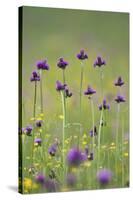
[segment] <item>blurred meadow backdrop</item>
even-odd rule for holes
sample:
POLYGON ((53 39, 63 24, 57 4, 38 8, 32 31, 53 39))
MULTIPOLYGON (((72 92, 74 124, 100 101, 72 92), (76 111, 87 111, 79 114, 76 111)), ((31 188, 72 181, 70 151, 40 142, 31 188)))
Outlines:
POLYGON ((22 79, 22 125, 19 138, 22 143, 22 151, 20 151, 22 158, 20 169, 22 175, 19 180, 20 192, 25 193, 51 192, 108 188, 119 188, 129 186, 129 13, 123 13, 61 9, 53 8, 31 7, 23 7, 22 18, 22 79), (33 114, 34 105, 35 85, 34 81, 30 81, 33 71, 37 69, 36 65, 37 61, 46 59, 49 66, 49 70, 42 70, 43 113, 41 109, 40 81, 37 81, 36 106, 36 115, 33 114), (64 142, 62 140, 63 125, 64 117, 62 109, 61 92, 56 90, 56 81, 58 80, 63 83, 62 73, 65 70, 65 81, 73 95, 69 98, 66 98, 66 118, 64 142), (79 158, 69 158, 74 149, 80 154, 86 154, 87 158, 82 161, 82 159, 74 162, 69 160, 79 158), (106 65, 99 67, 93 66, 97 56, 101 56, 106 62, 106 65), (64 69, 58 68, 57 63, 61 57, 70 64, 64 69), (95 94, 90 96, 90 100, 84 93, 88 86, 96 90, 95 94), (82 60, 78 59, 77 55, 82 48, 88 56, 88 59, 82 60), (99 107, 105 98, 111 108, 100 111, 99 107), (81 72, 83 66, 82 99, 82 106, 80 111, 80 94, 81 72), (120 76, 125 83, 118 87, 113 84, 120 76), (126 101, 118 103, 115 100, 118 95, 122 95, 126 101), (90 136, 90 131, 94 129, 94 124, 97 129, 96 135, 90 136), (55 150, 51 153, 49 149, 53 144, 57 144, 55 150), (41 121, 40 127, 36 126, 36 121, 41 121), (31 127, 31 132, 29 135, 26 128, 31 127), (40 138, 42 142, 35 142, 35 138, 40 138), (102 87, 101 85, 100 74, 102 68, 102 87), (93 98, 93 109, 91 106, 91 98, 93 98), (103 99, 101 96, 101 86, 103 91, 103 99), (100 146, 98 146, 99 136, 100 132, 100 146), (101 112, 105 113, 101 118, 101 112))

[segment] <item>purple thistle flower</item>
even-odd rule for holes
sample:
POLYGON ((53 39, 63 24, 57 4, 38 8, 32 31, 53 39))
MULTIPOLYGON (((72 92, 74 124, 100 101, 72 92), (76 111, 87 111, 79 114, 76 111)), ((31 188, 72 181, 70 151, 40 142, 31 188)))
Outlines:
POLYGON ((88 160, 92 161, 93 159, 94 161, 94 154, 95 153, 91 152, 90 153, 88 156, 88 160))
POLYGON ((89 154, 89 147, 87 145, 85 148, 85 153, 87 157, 89 154))
POLYGON ((93 129, 89 132, 91 137, 98 135, 97 134, 97 129, 95 125, 94 128, 95 129, 93 129))
POLYGON ((49 148, 48 151, 51 156, 55 156, 55 154, 57 150, 57 144, 56 143, 52 144, 49 148))
POLYGON ((59 190, 59 186, 58 182, 54 179, 49 179, 47 178, 44 184, 44 186, 48 192, 57 192, 55 191, 59 190))
POLYGON ((98 56, 94 63, 94 67, 98 66, 99 67, 103 66, 101 65, 106 65, 105 59, 104 61, 100 56, 98 56))
POLYGON ((49 66, 47 62, 47 60, 42 60, 44 61, 38 61, 36 65, 38 70, 42 69, 43 70, 49 70, 49 66))
POLYGON ((99 106, 99 110, 103 110, 101 109, 107 110, 105 109, 109 110, 110 109, 110 105, 108 103, 107 105, 106 99, 104 99, 102 104, 99 106))
POLYGON ((68 87, 66 88, 65 89, 65 95, 66 99, 67 97, 71 97, 72 96, 72 92, 70 92, 68 87))
POLYGON ((68 66, 68 62, 64 60, 62 59, 64 58, 60 58, 57 64, 58 67, 62 69, 63 69, 67 68, 65 67, 68 66))
POLYGON ((87 89, 84 93, 84 95, 92 95, 96 93, 96 90, 92 89, 89 85, 87 89))
POLYGON ((77 54, 77 58, 81 60, 89 59, 88 58, 88 56, 85 52, 83 48, 82 50, 81 48, 80 53, 77 54))
POLYGON ((60 81, 56 81, 56 90, 59 91, 65 90, 66 84, 62 84, 60 81))
POLYGON ((120 86, 120 88, 123 84, 124 86, 124 82, 120 76, 119 76, 115 83, 113 84, 116 86, 120 86))
POLYGON ((120 95, 117 95, 116 99, 115 97, 115 101, 118 103, 121 103, 126 101, 124 97, 120 95))
POLYGON ((33 129, 31 125, 28 125, 25 129, 25 134, 28 136, 32 136, 32 131, 33 129))
POLYGON ((42 139, 40 138, 36 138, 34 141, 34 143, 38 145, 39 146, 41 146, 42 142, 42 139))
POLYGON ((42 185, 45 183, 45 176, 42 174, 38 174, 35 178, 36 182, 42 185))
POLYGON ((68 186, 73 187, 76 183, 77 180, 75 175, 71 173, 70 172, 67 176, 66 181, 68 186))
POLYGON ((111 181, 112 177, 112 172, 110 170, 106 169, 100 169, 102 170, 98 171, 97 176, 97 180, 101 183, 99 184, 105 185, 109 183, 111 181))
POLYGON ((41 127, 42 125, 42 120, 37 120, 36 123, 36 127, 41 127))
POLYGON ((30 79, 31 82, 36 81, 40 81, 40 76, 35 70, 34 72, 33 70, 32 75, 30 79))
POLYGON ((85 153, 81 151, 77 148, 74 148, 72 149, 68 152, 67 159, 69 165, 77 167, 76 166, 78 167, 82 162, 84 162, 87 158, 87 157, 85 153))

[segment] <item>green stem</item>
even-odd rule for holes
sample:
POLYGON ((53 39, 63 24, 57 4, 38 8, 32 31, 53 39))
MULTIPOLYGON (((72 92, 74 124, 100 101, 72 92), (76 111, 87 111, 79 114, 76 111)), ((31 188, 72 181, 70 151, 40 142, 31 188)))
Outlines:
POLYGON ((100 156, 100 152, 101 138, 101 129, 102 125, 103 113, 103 109, 101 110, 100 121, 98 133, 98 163, 97 161, 98 165, 97 163, 97 168, 99 168, 100 156))
POLYGON ((124 138, 124 120, 122 120, 122 187, 124 187, 124 160, 123 156, 124 150, 123 146, 124 138))
POLYGON ((91 101, 91 105, 92 119, 92 124, 93 130, 92 128, 93 132, 92 143, 92 149, 94 154, 94 148, 95 138, 95 134, 94 136, 95 132, 94 134, 95 129, 94 125, 95 127, 94 122, 94 105, 92 97, 90 100, 91 101))
POLYGON ((34 104, 33 115, 34 119, 36 115, 36 100, 37 88, 37 82, 35 80, 35 86, 34 99, 34 104))
MULTIPOLYGON (((65 74, 65 70, 62 70, 63 72, 62 76, 63 74, 63 84, 66 84, 65 74)), ((65 112, 66 110, 66 104, 65 91, 63 92, 64 98, 64 102, 65 112)), ((65 124, 66 122, 66 111, 65 113, 65 124)))
MULTIPOLYGON (((35 80, 35 86, 34 99, 34 104, 33 115, 35 121, 36 113, 36 103, 37 89, 37 83, 35 80)), ((33 162, 34 152, 34 130, 33 128, 32 142, 32 165, 34 161, 33 162)))
MULTIPOLYGON (((82 106, 82 90, 83 80, 83 76, 84 70, 83 65, 81 65, 81 69, 80 82, 80 120, 81 118, 81 114, 82 108, 81 110, 82 106)), ((81 120, 80 121, 81 123, 81 120)))
POLYGON ((65 164, 64 151, 64 147, 65 133, 65 126, 66 118, 65 120, 66 115, 65 102, 64 92, 62 91, 61 90, 61 95, 62 105, 63 117, 63 121, 62 134, 62 143, 63 157, 62 155, 63 161, 63 168, 65 168, 65 164))
POLYGON ((117 160, 119 152, 119 144, 118 146, 119 142, 118 144, 119 134, 119 119, 120 109, 120 105, 118 102, 117 107, 117 114, 116 121, 117 119, 116 133, 116 151, 115 160, 115 164, 116 178, 117 176, 117 168, 118 168, 117 164, 117 160))
POLYGON ((40 101, 41 109, 41 113, 43 113, 43 85, 42 87, 43 79, 43 75, 41 69, 40 71, 40 101))

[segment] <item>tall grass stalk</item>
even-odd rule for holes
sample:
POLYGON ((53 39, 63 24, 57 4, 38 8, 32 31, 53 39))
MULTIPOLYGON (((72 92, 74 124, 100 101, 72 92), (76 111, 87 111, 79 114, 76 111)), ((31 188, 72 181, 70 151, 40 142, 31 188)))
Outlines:
POLYGON ((94 150, 95 138, 95 132, 94 134, 95 130, 95 127, 94 122, 95 124, 94 119, 95 121, 94 116, 94 103, 92 98, 90 98, 91 106, 92 120, 92 125, 93 129, 92 127, 93 132, 92 141, 92 150, 94 154, 94 150))
POLYGON ((43 74, 41 69, 40 72, 40 101, 41 109, 41 113, 43 113, 43 74))
MULTIPOLYGON (((65 169, 65 161, 64 146, 65 136, 65 132, 66 118, 65 119, 66 115, 66 111, 65 102, 64 91, 61 91, 61 97, 62 105, 63 119, 62 135, 62 154, 63 168, 65 169)), ((64 176, 64 172, 63 173, 63 178, 64 176)), ((63 170, 63 172, 64 171, 66 170, 63 170)))

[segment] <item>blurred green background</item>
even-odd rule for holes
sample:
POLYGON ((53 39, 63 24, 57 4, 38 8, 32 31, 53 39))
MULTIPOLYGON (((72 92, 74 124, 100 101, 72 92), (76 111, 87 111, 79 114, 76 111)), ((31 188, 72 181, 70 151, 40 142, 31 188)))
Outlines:
MULTIPOLYGON (((66 70, 66 81, 68 84, 70 89, 73 93, 73 97, 67 100, 67 118, 72 122, 79 121, 79 96, 80 72, 81 62, 76 57, 76 55, 83 47, 88 54, 88 60, 84 62, 84 72, 83 91, 87 88, 88 84, 98 91, 94 98, 96 117, 96 122, 99 118, 99 113, 97 107, 101 102, 100 95, 100 91, 99 68, 94 69, 93 64, 97 56, 100 55, 105 59, 107 64, 104 68, 104 94, 111 106, 111 113, 110 120, 112 120, 112 124, 115 124, 116 110, 116 104, 114 103, 114 99, 118 92, 117 88, 113 84, 119 75, 121 75, 126 83, 122 89, 122 93, 126 98, 127 101, 125 105, 122 105, 124 119, 126 122, 126 129, 128 132, 128 107, 129 61, 129 14, 127 13, 104 12, 98 11, 75 10, 34 7, 23 7, 23 38, 22 61, 22 77, 23 83, 22 87, 23 95, 23 125, 24 127, 32 116, 33 108, 34 83, 30 83, 30 77, 33 70, 36 69, 36 61, 39 60, 47 59, 50 66, 50 70, 44 72, 43 88, 44 90, 44 111, 46 118, 45 120, 49 122, 51 133, 53 132, 57 134, 59 129, 58 124, 60 125, 60 120, 58 116, 62 114, 62 110, 60 96, 55 89, 55 84, 56 80, 62 80, 62 70, 57 67, 56 65, 58 58, 62 57, 69 62, 69 66, 66 70)), ((90 105, 87 98, 83 97, 82 106, 83 104, 82 120, 85 128, 91 127, 90 105)), ((37 98, 38 104, 37 112, 40 112, 39 102, 40 104, 39 86, 38 88, 38 94, 37 98)))

